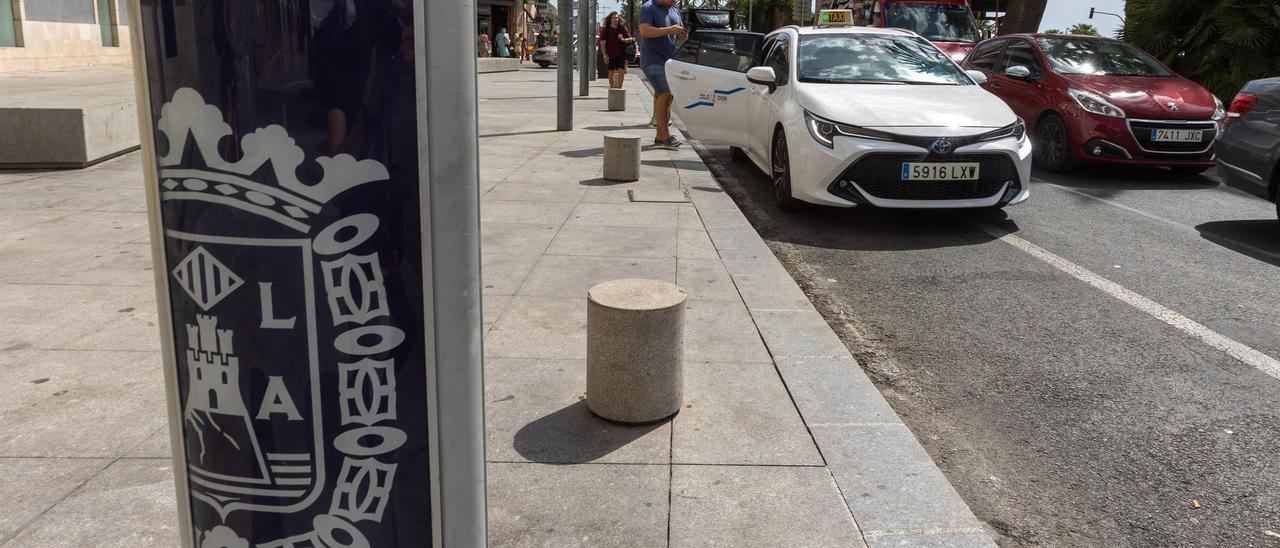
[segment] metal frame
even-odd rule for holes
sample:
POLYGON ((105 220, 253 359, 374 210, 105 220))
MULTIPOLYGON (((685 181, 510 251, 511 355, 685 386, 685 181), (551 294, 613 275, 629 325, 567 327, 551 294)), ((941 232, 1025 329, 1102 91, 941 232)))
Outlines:
POLYGON ((1142 152, 1150 154, 1193 155, 1199 155, 1207 153, 1211 150, 1216 142, 1216 136, 1219 132, 1216 121, 1212 120, 1162 120, 1140 119, 1125 118, 1125 123, 1130 135, 1134 140, 1136 145, 1142 152), (1158 124, 1181 125, 1210 124, 1214 126, 1213 128, 1202 128, 1206 130, 1211 130, 1215 132, 1215 139, 1211 139, 1208 145, 1203 150, 1195 151, 1156 151, 1145 148, 1134 132, 1132 125, 1133 122, 1141 123, 1158 124))
POLYGON ((487 504, 485 486, 482 329, 481 322, 478 137, 477 126, 477 79, 473 40, 476 35, 475 0, 432 2, 414 0, 415 46, 421 222, 423 249, 425 331, 429 408, 433 547, 478 547, 487 546, 487 504))
POLYGON ((163 229, 161 225, 159 187, 149 86, 147 76, 148 68, 140 2, 130 2, 130 29, 143 167, 143 179, 147 204, 149 233, 157 299, 158 328, 161 341, 162 370, 166 393, 166 400, 179 524, 179 544, 184 548, 192 548, 194 540, 184 438, 182 431, 182 411, 180 407, 175 350, 166 254, 164 247, 163 229))

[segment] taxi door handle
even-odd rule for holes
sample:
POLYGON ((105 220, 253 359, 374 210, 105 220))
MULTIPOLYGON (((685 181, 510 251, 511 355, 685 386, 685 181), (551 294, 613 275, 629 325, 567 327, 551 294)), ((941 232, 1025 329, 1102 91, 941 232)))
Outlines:
POLYGON ((682 72, 677 72, 672 75, 678 79, 687 80, 695 80, 696 76, 691 75, 686 71, 680 71, 682 72))

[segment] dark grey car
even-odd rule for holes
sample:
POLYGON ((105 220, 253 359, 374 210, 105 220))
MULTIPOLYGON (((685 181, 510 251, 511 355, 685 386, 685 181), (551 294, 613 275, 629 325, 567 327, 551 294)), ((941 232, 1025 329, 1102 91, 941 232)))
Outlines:
POLYGON ((1224 177, 1250 185, 1257 185, 1273 202, 1277 202, 1277 214, 1280 218, 1280 202, 1277 195, 1280 190, 1280 98, 1280 77, 1250 81, 1240 92, 1231 105, 1224 129, 1217 144, 1217 161, 1220 174, 1224 177))

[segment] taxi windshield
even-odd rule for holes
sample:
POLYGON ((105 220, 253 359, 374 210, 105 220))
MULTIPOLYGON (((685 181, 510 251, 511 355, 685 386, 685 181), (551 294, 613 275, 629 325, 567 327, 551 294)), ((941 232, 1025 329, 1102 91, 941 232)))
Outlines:
POLYGON ((1108 40, 1060 38, 1039 38, 1038 42, 1055 71, 1062 74, 1161 77, 1170 76, 1170 72, 1145 53, 1124 42, 1108 40))
POLYGON ((797 58, 797 76, 799 81, 815 83, 954 85, 968 85, 972 83, 965 73, 929 42, 914 36, 871 34, 816 34, 800 36, 797 58))
POLYGON ((978 41, 978 32, 972 14, 966 5, 922 3, 893 3, 885 6, 886 27, 902 28, 913 31, 929 40, 973 43, 978 41))

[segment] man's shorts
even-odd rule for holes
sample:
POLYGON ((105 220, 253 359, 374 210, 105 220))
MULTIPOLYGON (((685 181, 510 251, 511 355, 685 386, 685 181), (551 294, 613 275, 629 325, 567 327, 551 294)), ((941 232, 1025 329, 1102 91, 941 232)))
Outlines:
POLYGON ((643 67, 643 72, 653 88, 653 94, 656 96, 671 92, 670 90, 665 72, 665 66, 662 64, 648 64, 643 67))

